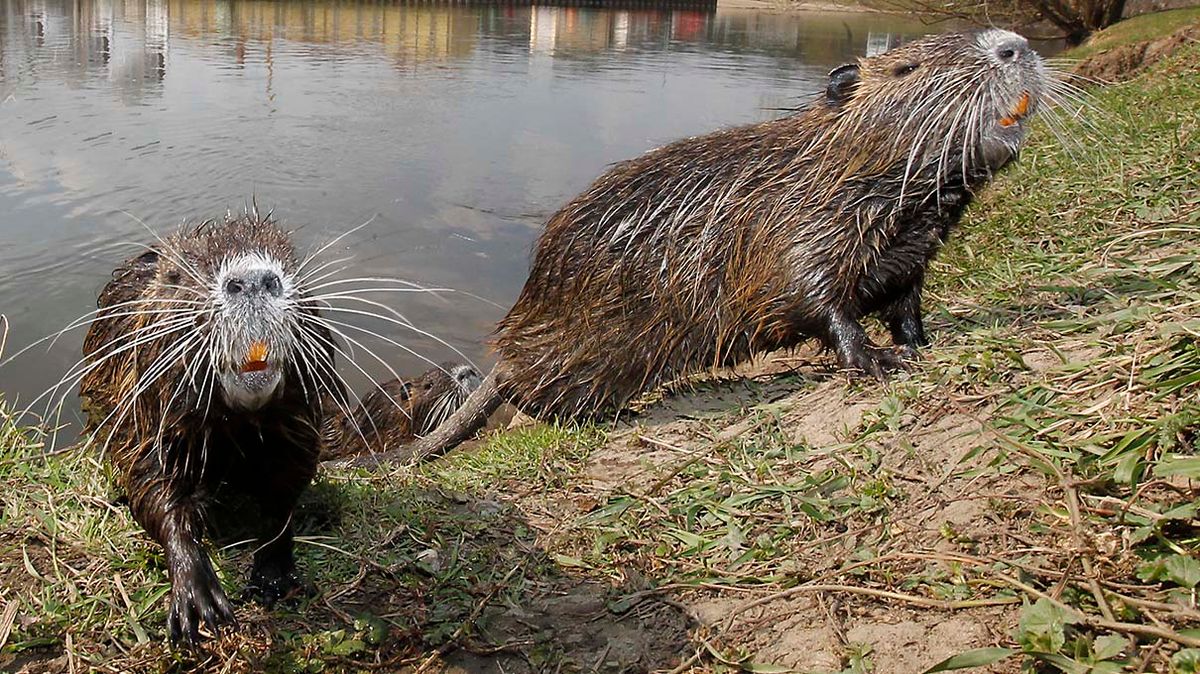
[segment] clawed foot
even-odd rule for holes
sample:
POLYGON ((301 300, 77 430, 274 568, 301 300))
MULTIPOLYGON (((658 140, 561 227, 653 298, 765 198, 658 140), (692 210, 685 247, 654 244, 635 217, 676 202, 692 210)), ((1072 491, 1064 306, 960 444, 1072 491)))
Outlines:
POLYGON ((910 369, 913 362, 919 360, 920 356, 916 348, 909 345, 903 345, 892 348, 884 348, 872 346, 868 346, 842 360, 842 368, 850 372, 852 377, 867 375, 880 380, 886 380, 889 374, 896 371, 906 371, 910 369))
POLYGON ((199 568, 180 574, 172 582, 168 624, 171 641, 177 644, 197 645, 202 639, 201 626, 207 630, 205 636, 215 636, 222 626, 236 624, 231 605, 211 568, 199 568))
POLYGON ((255 568, 252 572, 250 580, 245 590, 244 598, 256 600, 264 606, 270 608, 280 601, 293 595, 301 586, 300 580, 294 572, 284 571, 275 566, 263 565, 255 568))

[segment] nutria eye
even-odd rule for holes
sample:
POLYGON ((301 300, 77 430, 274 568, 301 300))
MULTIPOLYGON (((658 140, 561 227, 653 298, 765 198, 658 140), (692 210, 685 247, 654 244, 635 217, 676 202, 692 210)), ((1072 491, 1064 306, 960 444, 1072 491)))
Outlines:
POLYGON ((918 69, 919 65, 918 63, 909 63, 896 66, 893 70, 893 75, 896 77, 902 77, 918 69))
POLYGON ((226 294, 233 295, 239 294, 243 289, 242 283, 236 279, 229 279, 225 284, 225 290, 226 294))

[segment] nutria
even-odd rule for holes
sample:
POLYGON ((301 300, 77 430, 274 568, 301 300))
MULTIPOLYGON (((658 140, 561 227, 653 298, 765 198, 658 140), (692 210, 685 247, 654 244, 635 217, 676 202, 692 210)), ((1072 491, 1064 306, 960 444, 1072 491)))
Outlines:
POLYGON ((792 347, 812 337, 834 352, 842 369, 882 377, 927 343, 919 305, 927 265, 978 189, 1018 155, 1031 115, 1057 93, 1056 84, 1024 37, 1004 30, 990 29, 966 33, 935 35, 832 70, 823 96, 787 117, 683 140, 617 165, 550 218, 535 246, 530 274, 517 301, 498 325, 494 346, 499 362, 452 419, 418 442, 379 459, 407 459, 442 452, 474 432, 501 400, 509 400, 529 414, 552 418, 574 418, 612 412, 651 387, 706 368, 733 365, 757 353, 792 347), (870 342, 861 322, 872 313, 884 319, 896 349, 881 348, 870 342))
POLYGON ((419 436, 429 433, 448 418, 478 386, 483 377, 473 366, 461 364, 443 363, 412 380, 393 379, 372 389, 351 415, 344 414, 332 400, 326 422, 326 437, 321 455, 322 460, 343 459, 371 452, 383 452, 410 442, 419 436))
POLYGON ((202 624, 212 633, 235 617, 201 540, 207 529, 208 508, 230 496, 257 508, 261 529, 248 589, 269 605, 295 587, 291 518, 297 498, 315 476, 323 417, 321 397, 340 394, 339 380, 334 373, 335 344, 306 288, 305 266, 298 262, 288 235, 269 217, 253 212, 184 228, 120 265, 98 298, 99 311, 86 336, 83 349, 86 368, 80 387, 91 441, 102 447, 135 519, 164 550, 171 585, 168 625, 172 641, 197 642, 202 624))

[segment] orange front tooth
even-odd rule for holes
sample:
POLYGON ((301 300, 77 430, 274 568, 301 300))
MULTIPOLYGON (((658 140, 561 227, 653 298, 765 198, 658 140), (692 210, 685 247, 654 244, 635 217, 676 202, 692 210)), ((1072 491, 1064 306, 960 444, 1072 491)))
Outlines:
POLYGON ((1017 120, 1011 117, 1004 117, 999 120, 1000 127, 1009 127, 1017 123, 1017 120))
POLYGON ((265 361, 268 355, 269 351, 267 344, 261 341, 254 341, 250 346, 247 356, 247 360, 252 362, 261 361, 265 361))
POLYGON ((269 352, 268 346, 265 342, 259 341, 253 341, 250 346, 247 353, 246 358, 241 368, 241 372, 245 373, 265 370, 268 366, 267 359, 269 352))
POLYGON ((1028 111, 1030 101, 1030 97, 1028 93, 1023 93, 1019 100, 1014 112, 1014 117, 1024 117, 1028 111))

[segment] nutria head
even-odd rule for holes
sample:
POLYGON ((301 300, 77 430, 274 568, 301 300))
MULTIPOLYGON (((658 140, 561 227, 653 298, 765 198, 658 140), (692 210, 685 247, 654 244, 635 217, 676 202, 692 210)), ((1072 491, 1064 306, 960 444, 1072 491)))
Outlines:
POLYGON ((317 305, 303 290, 305 274, 288 236, 270 217, 249 213, 182 229, 118 270, 101 296, 99 317, 85 341, 84 384, 88 390, 109 389, 121 402, 106 421, 118 426, 140 400, 173 409, 172 415, 207 411, 220 404, 232 411, 257 411, 282 395, 285 388, 293 387, 292 396, 317 402, 319 391, 333 386, 333 342, 319 315, 317 305))
POLYGON ((407 385, 408 401, 414 432, 419 435, 427 434, 447 419, 482 382, 482 376, 474 367, 464 364, 442 363, 439 367, 429 370, 416 380, 407 385))
POLYGON ((874 57, 838 67, 831 72, 824 99, 831 115, 830 132, 850 145, 845 148, 852 160, 846 167, 859 175, 903 161, 908 178, 921 168, 935 166, 942 176, 954 168, 966 175, 992 173, 1014 159, 1027 133, 1028 119, 1038 110, 1050 88, 1050 79, 1043 62, 1024 37, 1006 30, 986 29, 973 32, 928 36, 874 57))
POLYGON ((172 297, 193 303, 194 317, 190 332, 179 340, 195 344, 197 364, 191 377, 203 380, 206 373, 214 376, 224 403, 232 409, 250 411, 260 409, 280 393, 285 374, 305 348, 302 341, 309 323, 302 319, 312 311, 304 308, 297 275, 298 262, 288 236, 268 219, 245 217, 203 223, 189 236, 173 237, 159 250, 169 263, 159 265, 159 272, 146 295, 158 301, 172 297))
POLYGON ((293 276, 285 266, 291 266, 292 258, 281 258, 263 249, 240 252, 222 260, 215 273, 208 299, 214 309, 209 325, 212 332, 212 361, 225 401, 232 407, 248 410, 259 409, 274 396, 282 380, 282 371, 295 350, 295 285, 293 276))

